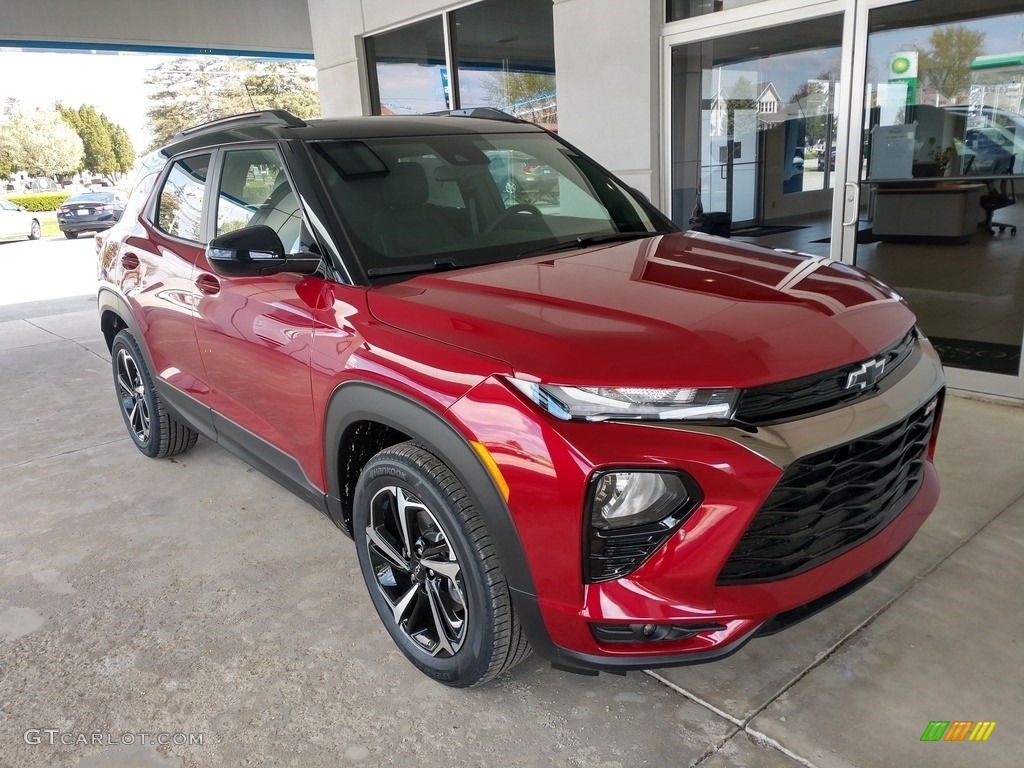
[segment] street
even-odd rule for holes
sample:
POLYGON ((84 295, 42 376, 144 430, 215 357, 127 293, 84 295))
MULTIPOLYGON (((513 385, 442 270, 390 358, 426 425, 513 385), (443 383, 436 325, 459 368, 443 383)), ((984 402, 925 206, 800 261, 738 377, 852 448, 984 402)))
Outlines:
POLYGON ((76 296, 94 296, 96 289, 96 259, 93 233, 84 233, 75 240, 68 240, 62 235, 32 241, 25 239, 0 242, 0 273, 4 276, 0 282, 0 306, 76 296))

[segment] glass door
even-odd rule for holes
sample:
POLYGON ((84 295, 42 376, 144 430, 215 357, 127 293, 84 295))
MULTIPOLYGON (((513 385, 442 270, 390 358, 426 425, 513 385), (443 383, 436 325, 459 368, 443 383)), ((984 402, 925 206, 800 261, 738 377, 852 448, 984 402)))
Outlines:
POLYGON ((1024 240, 1016 237, 1017 226, 1024 228, 1024 7, 999 0, 975 0, 968 5, 958 0, 859 0, 854 11, 855 40, 862 41, 856 53, 850 101, 852 120, 842 142, 849 151, 843 160, 845 188, 842 219, 834 224, 843 243, 839 256, 892 284, 906 297, 941 356, 952 387, 1018 398, 1024 397, 1020 366, 1024 319, 1024 240))
POLYGON ((843 170, 837 166, 839 125, 845 81, 843 47, 845 1, 796 3, 791 0, 767 0, 688 20, 681 32, 666 36, 666 66, 668 76, 668 153, 672 160, 667 193, 675 223, 753 241, 763 245, 793 248, 814 253, 830 254, 835 186, 843 170))
POLYGON ((674 222, 769 247, 786 248, 849 262, 879 276, 905 295, 942 358, 952 387, 1024 400, 1020 358, 1024 331, 1024 230, 1024 163, 1024 3, 999 0, 763 0, 722 5, 663 27, 664 155, 670 161, 663 194, 674 222), (695 208, 705 214, 690 223, 695 208))

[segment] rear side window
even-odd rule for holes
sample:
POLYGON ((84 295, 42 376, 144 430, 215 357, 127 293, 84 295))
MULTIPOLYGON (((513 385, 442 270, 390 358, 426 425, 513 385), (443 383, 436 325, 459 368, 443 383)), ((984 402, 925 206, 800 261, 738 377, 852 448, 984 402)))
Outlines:
POLYGON ((196 242, 202 242, 201 221, 206 182, 211 156, 207 154, 176 160, 158 196, 155 224, 160 230, 172 236, 196 242))

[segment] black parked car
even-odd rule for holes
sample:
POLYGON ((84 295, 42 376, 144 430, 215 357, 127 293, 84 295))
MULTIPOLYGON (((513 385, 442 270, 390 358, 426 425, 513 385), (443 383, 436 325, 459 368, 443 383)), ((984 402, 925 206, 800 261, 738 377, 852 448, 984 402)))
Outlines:
POLYGON ((120 218, 123 213, 126 200, 120 191, 83 192, 72 196, 57 209, 58 226, 67 238, 74 239, 80 232, 101 231, 111 228, 120 218))

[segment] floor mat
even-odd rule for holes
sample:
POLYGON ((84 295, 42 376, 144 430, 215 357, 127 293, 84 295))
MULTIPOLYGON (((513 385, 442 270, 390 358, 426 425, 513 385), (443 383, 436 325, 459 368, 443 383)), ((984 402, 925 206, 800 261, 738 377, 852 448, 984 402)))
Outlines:
MULTIPOLYGON (((872 244, 880 241, 880 238, 874 234, 871 228, 860 230, 858 230, 856 240, 857 244, 872 244)), ((831 238, 829 237, 811 241, 813 243, 831 243, 831 238)))
POLYGON ((769 226, 758 226, 744 227, 731 230, 731 236, 748 237, 759 237, 777 234, 803 229, 808 227, 802 225, 782 226, 769 226))
POLYGON ((1019 346, 978 341, 928 336, 945 366, 1013 376, 1018 375, 1020 363, 1021 350, 1019 346))

